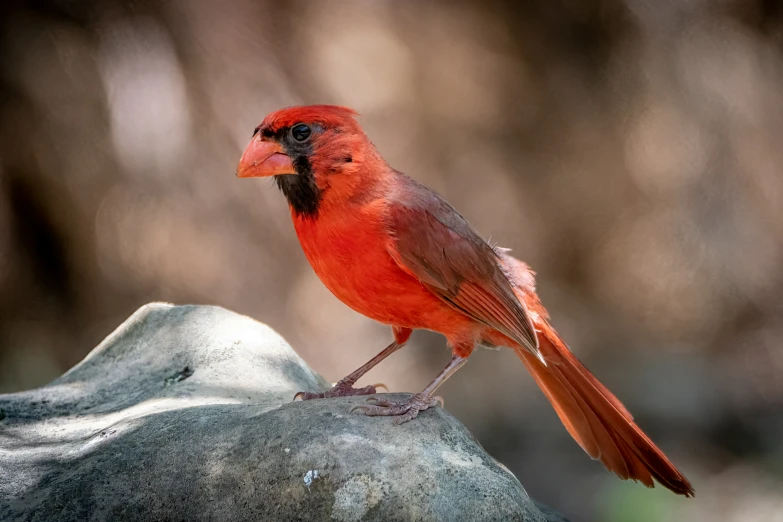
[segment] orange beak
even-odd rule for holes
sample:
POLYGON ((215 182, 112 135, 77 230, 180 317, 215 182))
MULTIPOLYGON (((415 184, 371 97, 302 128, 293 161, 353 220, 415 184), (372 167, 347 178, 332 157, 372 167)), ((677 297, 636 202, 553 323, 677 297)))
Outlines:
POLYGON ((241 178, 256 177, 266 177, 284 174, 295 174, 296 172, 292 164, 291 158, 287 155, 279 144, 273 141, 263 140, 259 133, 251 139, 241 158, 237 171, 237 176, 241 178))

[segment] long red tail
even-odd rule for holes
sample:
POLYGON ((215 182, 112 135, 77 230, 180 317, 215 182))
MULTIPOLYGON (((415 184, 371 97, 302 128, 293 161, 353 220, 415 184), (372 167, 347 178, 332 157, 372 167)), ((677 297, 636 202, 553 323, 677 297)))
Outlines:
POLYGON ((533 314, 541 351, 547 365, 543 365, 535 356, 520 346, 514 347, 517 353, 553 406, 569 433, 592 458, 599 459, 607 468, 623 479, 636 480, 652 488, 654 478, 665 487, 678 494, 690 497, 694 494, 691 484, 633 421, 633 417, 617 398, 578 360, 547 321, 547 314, 533 290, 532 274, 525 264, 504 254, 504 261, 516 285, 516 293, 533 314))

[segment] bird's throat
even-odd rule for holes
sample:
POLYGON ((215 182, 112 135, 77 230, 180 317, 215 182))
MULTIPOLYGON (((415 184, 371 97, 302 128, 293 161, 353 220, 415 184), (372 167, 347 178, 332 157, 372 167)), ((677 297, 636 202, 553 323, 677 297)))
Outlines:
POLYGON ((319 208, 322 197, 322 192, 317 185, 310 162, 306 156, 297 156, 292 162, 298 174, 288 175, 278 175, 274 178, 278 187, 283 193, 292 209, 298 216, 307 217, 317 217, 319 208))

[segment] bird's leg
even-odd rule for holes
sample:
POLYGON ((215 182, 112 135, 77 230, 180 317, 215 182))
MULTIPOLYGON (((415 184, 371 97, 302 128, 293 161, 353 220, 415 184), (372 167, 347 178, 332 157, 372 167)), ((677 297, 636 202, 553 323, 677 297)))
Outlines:
POLYGON ((384 399, 371 398, 367 401, 373 401, 373 405, 360 405, 355 407, 350 411, 360 410, 367 416, 397 416, 395 424, 402 424, 417 417, 419 412, 434 406, 439 403, 443 406, 443 401, 442 397, 432 395, 436 390, 442 384, 461 367, 467 362, 467 357, 462 357, 458 355, 454 355, 449 363, 431 383, 421 392, 414 395, 406 401, 395 402, 384 399))
POLYGON ((309 392, 299 392, 294 396, 294 400, 298 398, 305 400, 324 398, 338 397, 376 394, 376 385, 371 385, 361 388, 352 388, 357 380, 387 357, 403 346, 394 341, 381 352, 365 364, 344 378, 339 381, 330 389, 324 392, 317 393, 309 392))
POLYGON ((380 383, 360 388, 352 388, 356 381, 378 364, 390 355, 404 346, 413 331, 411 329, 394 327, 393 329, 395 340, 382 351, 362 366, 344 378, 339 381, 330 389, 324 392, 317 393, 309 392, 299 392, 294 396, 294 400, 301 398, 302 400, 363 395, 369 395, 377 393, 377 386, 386 386, 380 383))

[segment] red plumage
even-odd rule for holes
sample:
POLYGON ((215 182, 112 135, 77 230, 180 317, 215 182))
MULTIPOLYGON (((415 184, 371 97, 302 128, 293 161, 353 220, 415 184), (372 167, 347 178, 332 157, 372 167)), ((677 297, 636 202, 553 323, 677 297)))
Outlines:
POLYGON ((292 126, 299 122, 318 123, 329 128, 344 128, 359 129, 358 123, 352 118, 359 114, 351 108, 331 105, 312 105, 308 106, 293 107, 273 112, 266 116, 259 127, 276 130, 292 126))
POLYGON ((295 229, 306 256, 321 280, 339 299, 358 312, 394 328, 395 341, 378 356, 323 394, 301 393, 303 398, 375 393, 373 386, 358 390, 352 387, 359 377, 406 342, 412 329, 427 329, 444 334, 454 355, 445 370, 423 391, 404 403, 391 403, 381 399, 363 408, 368 415, 397 415, 403 423, 439 401, 433 394, 436 388, 460 367, 478 344, 513 347, 552 404, 571 435, 585 451, 623 479, 635 479, 652 488, 654 478, 676 493, 692 496, 692 486, 632 420, 630 413, 573 355, 548 322, 548 316, 535 293, 533 275, 526 265, 485 242, 453 207, 433 191, 388 166, 354 119, 355 111, 341 107, 319 105, 284 109, 266 116, 243 155, 238 172, 241 177, 273 176, 289 202, 295 229))

